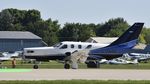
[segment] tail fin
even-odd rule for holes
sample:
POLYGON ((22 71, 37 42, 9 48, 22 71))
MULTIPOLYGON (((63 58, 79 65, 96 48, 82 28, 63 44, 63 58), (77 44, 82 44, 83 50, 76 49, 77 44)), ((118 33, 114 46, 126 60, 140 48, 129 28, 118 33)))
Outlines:
POLYGON ((145 23, 135 23, 123 34, 115 41, 108 46, 112 46, 124 43, 137 39, 138 39, 140 33, 144 24, 145 23))
MULTIPOLYGON (((103 54, 108 53, 122 53, 129 49, 133 48, 137 43, 137 40, 144 24, 145 23, 136 23, 133 25, 123 34, 115 41, 113 42, 109 45, 105 47, 91 50, 90 53, 90 54, 94 54, 97 55, 94 53, 99 53, 97 54, 101 53, 105 53, 103 54)), ((120 55, 121 54, 117 55, 120 56, 120 55)), ((108 54, 107 55, 108 57, 108 54)))

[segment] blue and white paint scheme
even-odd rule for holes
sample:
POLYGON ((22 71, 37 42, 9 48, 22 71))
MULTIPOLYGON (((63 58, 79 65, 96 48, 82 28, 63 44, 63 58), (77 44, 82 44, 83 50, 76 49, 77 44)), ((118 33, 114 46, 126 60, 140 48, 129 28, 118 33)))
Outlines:
POLYGON ((143 27, 144 23, 136 23, 133 25, 123 34, 115 41, 113 42, 109 45, 105 47, 96 49, 90 50, 88 59, 95 59, 97 60, 102 58, 109 59, 116 58, 122 56, 122 54, 129 50, 130 49, 132 49, 138 42, 138 38, 141 31, 143 27))
MULTIPOLYGON (((130 27, 126 32, 115 41, 110 44, 104 44, 94 43, 76 42, 62 42, 52 47, 40 47, 28 48, 24 48, 23 54, 24 58, 31 59, 36 59, 38 61, 44 61, 55 60, 59 60, 70 61, 72 56, 71 55, 75 54, 76 51, 78 54, 82 54, 82 53, 86 56, 87 60, 90 59, 91 59, 97 60, 105 58, 106 59, 110 59, 119 57, 125 51, 132 48, 136 45, 138 40, 137 40, 144 24, 145 23, 136 23, 130 27), (84 50, 87 52, 82 52, 82 50, 84 50)), ((67 62, 66 62, 64 67, 69 65, 67 63, 67 62)), ((76 58, 78 56, 75 56, 75 60, 76 58)))

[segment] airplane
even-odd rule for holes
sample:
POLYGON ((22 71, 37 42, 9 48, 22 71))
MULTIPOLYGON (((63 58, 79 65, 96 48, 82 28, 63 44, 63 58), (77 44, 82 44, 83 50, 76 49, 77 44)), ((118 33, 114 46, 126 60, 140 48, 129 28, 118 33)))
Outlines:
POLYGON ((10 57, 6 57, 2 54, 4 53, 0 53, 0 62, 6 61, 12 59, 10 57))
POLYGON ((11 57, 18 58, 20 53, 19 51, 18 51, 14 52, 4 52, 2 53, 4 57, 10 57, 13 58, 11 57))
POLYGON ((2 56, 4 57, 1 56, 0 58, 0 62, 11 60, 11 58, 10 57, 6 57, 2 56))
MULTIPOLYGON (((140 33, 144 23, 136 23, 130 27, 124 34, 115 41, 110 44, 104 44, 94 43, 76 42, 71 42, 65 41, 67 42, 61 42, 57 44, 52 47, 43 47, 25 48, 23 50, 23 57, 29 59, 36 59, 37 61, 41 61, 58 60, 63 60, 65 61, 64 68, 68 69, 71 66, 68 63, 68 61, 70 61, 72 56, 71 56, 72 54, 86 49, 88 51, 83 54, 86 55, 86 58, 92 60, 90 59, 96 60, 103 59, 101 58, 109 59, 116 58, 116 57, 120 57, 120 52, 119 55, 119 56, 116 53, 117 50, 119 52, 122 50, 123 51, 131 48, 135 46, 137 42, 138 37, 140 33), (115 52, 115 53, 110 53, 111 52, 115 52), (109 51, 109 54, 108 52, 109 51), (109 56, 110 55, 112 56, 109 56)), ((36 69, 38 68, 38 65, 36 64, 32 67, 36 69)), ((122 56, 122 53, 121 54, 122 56)))
POLYGON ((150 54, 148 53, 125 53, 123 56, 124 58, 137 59, 139 63, 140 62, 142 61, 147 62, 150 58, 150 54))
POLYGON ((137 59, 131 60, 130 61, 120 58, 114 58, 116 59, 108 60, 107 63, 110 64, 138 64, 138 60, 137 59))
MULTIPOLYGON (((70 59, 70 55, 75 52, 78 51, 88 48, 89 49, 95 49, 101 47, 103 47, 109 45, 109 44, 92 43, 84 42, 78 42, 68 41, 65 41, 58 43, 51 47, 38 47, 28 48, 24 48, 23 53, 23 58, 26 59, 36 59, 36 61, 42 61, 57 60, 63 60, 68 61, 70 59)), ((34 68, 38 68, 38 65, 36 64, 32 67, 34 68)))
POLYGON ((20 52, 21 51, 17 51, 15 52, 6 52, 0 53, 0 62, 11 60, 13 58, 19 58, 20 52))

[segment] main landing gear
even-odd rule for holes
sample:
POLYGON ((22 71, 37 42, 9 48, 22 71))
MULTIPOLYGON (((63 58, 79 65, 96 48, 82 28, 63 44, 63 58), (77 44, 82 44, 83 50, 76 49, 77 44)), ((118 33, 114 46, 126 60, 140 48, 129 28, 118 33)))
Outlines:
POLYGON ((64 68, 66 69, 70 69, 70 65, 69 61, 65 61, 64 68))
POLYGON ((96 60, 92 60, 88 62, 86 62, 87 66, 87 68, 100 68, 100 64, 98 60, 94 61, 96 60))

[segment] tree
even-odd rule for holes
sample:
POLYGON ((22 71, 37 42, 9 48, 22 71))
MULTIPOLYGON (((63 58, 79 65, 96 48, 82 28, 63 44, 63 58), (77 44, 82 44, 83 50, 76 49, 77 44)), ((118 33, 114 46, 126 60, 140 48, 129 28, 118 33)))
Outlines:
POLYGON ((60 40, 63 41, 65 40, 70 41, 84 41, 88 39, 89 37, 94 36, 95 36, 95 33, 93 29, 94 29, 93 26, 94 28, 94 24, 88 24, 74 23, 66 23, 63 28, 63 29, 60 30, 60 37, 61 35, 60 40))
POLYGON ((59 33, 61 33, 59 35, 60 41, 77 41, 78 39, 78 31, 79 31, 77 26, 73 23, 66 23, 62 29, 61 29, 59 33))
POLYGON ((85 41, 91 37, 96 36, 94 30, 93 31, 94 28, 95 27, 90 24, 82 24, 80 28, 79 26, 79 31, 80 29, 79 34, 79 38, 78 36, 79 41, 85 41))
POLYGON ((12 30, 13 27, 13 23, 14 19, 8 10, 3 10, 0 14, 0 29, 1 31, 5 31, 12 30))
MULTIPOLYGON (((48 45, 52 45, 60 41, 84 41, 91 37, 96 36, 116 37, 119 37, 129 26, 127 22, 122 18, 118 18, 110 19, 106 22, 104 23, 96 24, 90 23, 92 24, 73 23, 66 23, 61 29, 57 20, 53 20, 49 19, 47 20, 43 20, 41 17, 40 11, 36 10, 21 10, 10 8, 9 9, 5 9, 0 12, 0 31, 29 31, 41 37, 48 45)), ((144 28, 141 35, 140 34, 139 40, 140 42, 150 44, 150 38, 149 40, 150 34, 150 29, 146 28, 144 28)))
MULTIPOLYGON (((150 38, 149 40, 150 34, 150 29, 148 28, 143 28, 142 32, 141 36, 142 34, 142 39, 146 40, 145 41, 145 42, 142 43, 150 44, 150 38)), ((140 41, 142 42, 141 39, 140 41)))
POLYGON ((39 11, 37 10, 33 10, 35 9, 31 10, 27 10, 29 11, 25 12, 25 16, 23 20, 23 25, 25 25, 29 23, 33 23, 41 20, 41 16, 39 11))
POLYGON ((107 23, 106 21, 105 24, 100 24, 102 25, 98 28, 97 29, 96 35, 99 36, 114 37, 119 37, 129 26, 127 22, 122 18, 118 18, 114 19, 110 19, 107 23))
POLYGON ((0 31, 29 31, 43 38, 43 39, 48 45, 52 45, 59 41, 58 38, 58 33, 60 26, 61 25, 59 25, 57 20, 52 21, 51 19, 45 20, 45 21, 41 19, 41 16, 39 11, 37 10, 31 10, 25 11, 27 10, 21 10, 15 9, 9 8, 11 9, 6 9, 1 12, 0 13, 0 31))
POLYGON ((58 23, 58 21, 54 20, 56 21, 52 21, 53 20, 49 19, 45 21, 42 20, 34 23, 35 24, 29 23, 27 27, 28 31, 29 31, 41 37, 42 37, 42 38, 48 45, 52 45, 58 42, 59 40, 58 39, 58 35, 57 34, 59 30, 60 26, 58 23))

